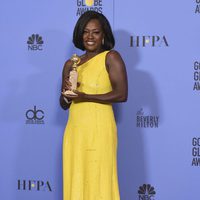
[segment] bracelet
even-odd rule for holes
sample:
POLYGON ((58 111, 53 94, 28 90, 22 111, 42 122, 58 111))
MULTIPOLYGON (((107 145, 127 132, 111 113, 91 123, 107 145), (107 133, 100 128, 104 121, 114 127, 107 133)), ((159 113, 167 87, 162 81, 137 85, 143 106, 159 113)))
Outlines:
POLYGON ((67 104, 69 104, 73 101, 69 101, 65 96, 64 99, 67 104))

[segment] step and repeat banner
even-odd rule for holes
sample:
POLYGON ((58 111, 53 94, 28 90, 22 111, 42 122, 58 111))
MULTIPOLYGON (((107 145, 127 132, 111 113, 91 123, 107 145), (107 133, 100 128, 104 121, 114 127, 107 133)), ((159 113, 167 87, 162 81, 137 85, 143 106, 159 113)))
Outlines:
POLYGON ((75 24, 80 15, 87 10, 94 10, 104 14, 110 21, 116 40, 115 49, 120 52, 126 64, 129 84, 129 95, 127 103, 113 104, 118 128, 118 174, 121 200, 189 200, 198 198, 200 172, 200 113, 200 56, 199 52, 200 44, 200 0, 182 1, 145 1, 130 0, 126 1, 114 0, 82 0, 38 1, 22 0, 20 1, 2 1, 0 8, 1 41, 0 68, 0 160, 0 195, 2 200, 62 200, 62 139, 69 112, 60 109, 59 102, 62 69, 65 61, 74 53, 80 54, 84 53, 75 48, 72 43, 72 35, 75 24))

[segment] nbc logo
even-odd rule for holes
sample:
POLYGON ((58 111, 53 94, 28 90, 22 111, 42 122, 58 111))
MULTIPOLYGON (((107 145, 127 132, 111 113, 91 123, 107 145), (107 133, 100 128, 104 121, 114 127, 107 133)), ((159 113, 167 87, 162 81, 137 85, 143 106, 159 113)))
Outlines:
POLYGON ((154 187, 153 187, 149 184, 142 184, 144 185, 140 186, 138 192, 139 196, 139 200, 154 200, 154 197, 156 193, 154 189, 154 187))
POLYGON ((28 50, 43 50, 42 47, 43 43, 44 43, 41 36, 38 35, 40 34, 32 34, 32 35, 28 37, 28 41, 27 42, 28 46, 28 50))

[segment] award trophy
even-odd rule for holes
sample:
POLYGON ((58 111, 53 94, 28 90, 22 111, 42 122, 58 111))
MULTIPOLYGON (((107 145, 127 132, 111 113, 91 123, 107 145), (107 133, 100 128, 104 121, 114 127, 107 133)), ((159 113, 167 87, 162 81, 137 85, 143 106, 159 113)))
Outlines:
POLYGON ((75 90, 76 90, 77 86, 77 81, 78 77, 77 68, 78 63, 80 63, 80 58, 75 54, 74 53, 72 57, 71 58, 72 63, 73 61, 72 70, 71 72, 70 70, 69 81, 70 81, 72 85, 71 84, 71 89, 64 92, 64 94, 67 94, 77 96, 77 94, 72 91, 75 90))

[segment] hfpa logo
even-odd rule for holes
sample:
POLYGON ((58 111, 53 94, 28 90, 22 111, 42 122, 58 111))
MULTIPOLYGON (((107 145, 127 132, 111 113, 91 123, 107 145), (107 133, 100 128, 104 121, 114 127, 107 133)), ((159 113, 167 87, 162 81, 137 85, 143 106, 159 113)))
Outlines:
POLYGON ((18 183, 17 189, 23 191, 41 191, 52 192, 52 187, 51 189, 50 183, 49 181, 33 180, 18 180, 18 181, 17 185, 18 183))
POLYGON ((139 196, 139 200, 155 200, 154 198, 156 193, 154 189, 154 187, 153 187, 149 184, 142 184, 144 185, 140 186, 138 192, 139 196))
POLYGON ((153 36, 130 36, 130 47, 169 47, 169 44, 166 36, 161 36, 155 35, 153 36))

